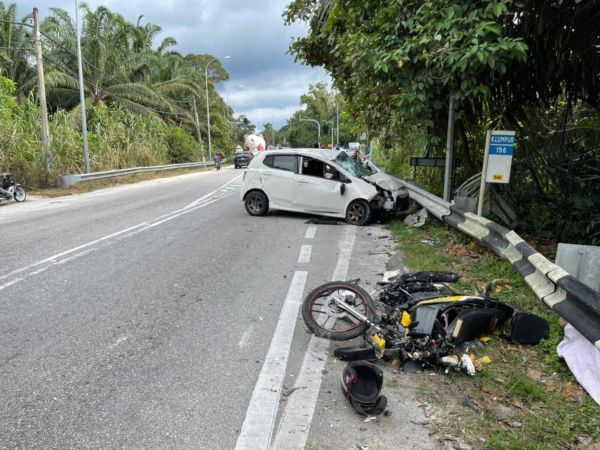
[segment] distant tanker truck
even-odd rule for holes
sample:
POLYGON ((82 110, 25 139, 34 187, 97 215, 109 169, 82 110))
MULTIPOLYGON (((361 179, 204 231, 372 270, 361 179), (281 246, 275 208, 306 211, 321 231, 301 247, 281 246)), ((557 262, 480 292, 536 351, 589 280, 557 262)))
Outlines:
POLYGON ((244 150, 253 152, 266 150, 266 142, 263 137, 256 135, 253 134, 249 135, 244 135, 244 150))

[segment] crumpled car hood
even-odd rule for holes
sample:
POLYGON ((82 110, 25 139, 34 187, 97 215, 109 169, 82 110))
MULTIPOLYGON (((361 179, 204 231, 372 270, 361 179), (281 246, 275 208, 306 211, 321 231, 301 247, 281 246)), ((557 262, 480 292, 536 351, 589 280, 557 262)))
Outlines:
POLYGON ((390 191, 395 191, 400 190, 404 188, 400 181, 386 174, 381 172, 376 173, 363 178, 374 183, 381 188, 390 191))

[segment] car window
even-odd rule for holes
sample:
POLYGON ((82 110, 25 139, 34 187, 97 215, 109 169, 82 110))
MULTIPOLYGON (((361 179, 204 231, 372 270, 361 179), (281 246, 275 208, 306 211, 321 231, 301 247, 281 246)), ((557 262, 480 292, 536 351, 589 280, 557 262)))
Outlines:
POLYGON ((332 162, 334 164, 346 170, 355 176, 360 177, 370 175, 374 173, 371 169, 367 169, 367 168, 359 164, 353 159, 344 152, 340 152, 332 162))
POLYGON ((320 160, 308 157, 301 157, 302 165, 301 169, 302 175, 318 177, 333 180, 339 180, 339 172, 331 165, 324 162, 320 160))
POLYGON ((295 172, 295 162, 296 156, 292 155, 270 155, 264 158, 263 163, 268 166, 276 169, 288 171, 295 172))

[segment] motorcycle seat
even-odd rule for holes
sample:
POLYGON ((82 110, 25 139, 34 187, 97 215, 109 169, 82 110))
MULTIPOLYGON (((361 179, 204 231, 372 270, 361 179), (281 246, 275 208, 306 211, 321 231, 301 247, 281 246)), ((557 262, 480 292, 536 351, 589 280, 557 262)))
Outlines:
POLYGON ((404 281, 408 283, 414 282, 429 283, 443 282, 448 283, 454 283, 460 281, 460 275, 456 273, 452 272, 432 271, 422 271, 407 275, 404 281))

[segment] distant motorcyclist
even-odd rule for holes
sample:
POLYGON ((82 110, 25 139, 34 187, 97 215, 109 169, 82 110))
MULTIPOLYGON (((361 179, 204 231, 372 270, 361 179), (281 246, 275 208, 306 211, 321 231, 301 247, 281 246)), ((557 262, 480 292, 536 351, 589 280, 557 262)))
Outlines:
POLYGON ((12 198, 12 194, 7 191, 1 187, 0 188, 0 196, 5 198, 10 199, 12 198))
POLYGON ((5 184, 7 181, 6 176, 7 175, 4 174, 0 175, 0 196, 5 198, 10 199, 12 198, 12 194, 4 189, 5 184))

